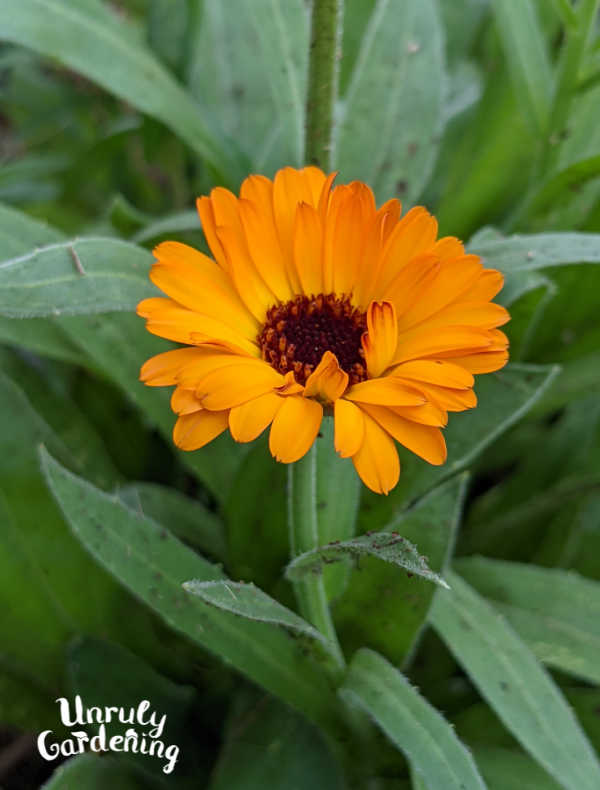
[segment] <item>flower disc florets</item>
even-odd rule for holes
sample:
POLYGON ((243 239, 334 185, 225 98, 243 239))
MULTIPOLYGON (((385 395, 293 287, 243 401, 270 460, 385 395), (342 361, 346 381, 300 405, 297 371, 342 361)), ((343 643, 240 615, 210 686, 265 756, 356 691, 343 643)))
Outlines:
POLYGON ((293 371, 296 382, 303 385, 320 362, 325 352, 329 351, 335 354, 341 369, 348 373, 350 384, 356 384, 366 379, 366 370, 361 338, 367 327, 366 315, 351 304, 350 298, 346 296, 338 297, 334 294, 320 294, 316 296, 299 296, 284 304, 272 306, 268 311, 265 322, 258 336, 258 340, 263 359, 282 374, 293 371))

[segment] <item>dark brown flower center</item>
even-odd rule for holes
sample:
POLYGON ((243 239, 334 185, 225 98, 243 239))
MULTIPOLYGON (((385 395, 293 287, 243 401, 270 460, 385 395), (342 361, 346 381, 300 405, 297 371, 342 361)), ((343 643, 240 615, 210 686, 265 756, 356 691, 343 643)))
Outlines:
POLYGON ((349 376, 349 383, 354 384, 366 379, 366 370, 361 342, 362 335, 366 330, 366 315, 351 304, 349 296, 339 297, 333 294, 314 296, 299 296, 287 303, 271 307, 267 312, 265 322, 258 336, 263 358, 282 374, 293 371, 297 382, 303 384, 317 366, 326 350, 334 353, 340 366, 349 376))

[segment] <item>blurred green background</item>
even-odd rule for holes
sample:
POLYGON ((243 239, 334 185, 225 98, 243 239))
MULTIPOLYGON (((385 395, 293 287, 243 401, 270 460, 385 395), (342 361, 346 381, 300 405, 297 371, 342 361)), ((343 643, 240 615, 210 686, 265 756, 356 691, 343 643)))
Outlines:
MULTIPOLYGON (((44 289, 44 255, 32 276, 0 281, 0 784, 3 789, 123 787, 298 788, 343 788, 340 769, 317 729, 184 635, 154 602, 90 556, 90 541, 71 532, 40 471, 39 445, 70 470, 177 535, 189 548, 224 566, 229 577, 252 581, 291 607, 293 599, 280 571, 288 559, 284 468, 273 463, 261 439, 250 448, 221 439, 198 453, 183 455, 172 446, 168 393, 144 389, 137 379, 140 362, 170 345, 146 334, 130 294, 120 302, 89 293, 90 310, 78 303, 78 293, 44 289), (72 761, 59 775, 37 755, 33 736, 43 729, 59 729, 55 697, 77 693, 100 704, 128 704, 147 697, 169 714, 169 737, 181 747, 181 763, 170 778, 148 761, 87 757, 72 761)), ((550 231, 600 233, 600 55, 597 4, 588 0, 411 0, 405 3, 346 0, 334 160, 340 182, 360 177, 372 185, 380 202, 397 195, 407 207, 422 202, 439 218, 441 234, 456 235, 510 275, 501 301, 510 306, 511 360, 528 366, 481 379, 478 414, 452 417, 449 467, 434 475, 416 458, 404 457, 402 484, 386 499, 363 492, 358 520, 360 532, 394 524, 441 567, 444 552, 410 518, 402 531, 402 509, 439 483, 450 487, 425 506, 429 518, 457 526, 460 492, 444 479, 468 466, 471 471, 455 553, 580 573, 579 581, 600 583, 600 237, 546 236, 550 231), (514 248, 502 247, 506 234, 543 234, 514 248)), ((126 262, 136 253, 144 267, 155 242, 172 237, 205 249, 194 200, 217 183, 236 189, 246 174, 302 165, 309 17, 303 0, 5 0, 0 21, 0 257, 5 263, 67 239, 100 238, 113 241, 75 247, 84 264, 102 248, 126 262)), ((492 789, 560 787, 528 757, 434 630, 417 640, 432 597, 424 581, 404 579, 387 605, 381 587, 362 589, 359 578, 335 613, 347 649, 366 644, 384 652, 456 726, 492 789), (398 611, 414 595, 414 610, 398 611)), ((569 575, 522 578, 514 566, 462 558, 455 568, 506 616, 538 658, 550 668, 594 747, 600 750, 600 596, 595 585, 565 593, 569 575), (567 611, 551 612, 546 632, 535 613, 554 592, 567 611), (566 625, 580 616, 580 632, 570 633, 566 625)), ((380 742, 381 789, 411 787, 407 763, 380 742)))

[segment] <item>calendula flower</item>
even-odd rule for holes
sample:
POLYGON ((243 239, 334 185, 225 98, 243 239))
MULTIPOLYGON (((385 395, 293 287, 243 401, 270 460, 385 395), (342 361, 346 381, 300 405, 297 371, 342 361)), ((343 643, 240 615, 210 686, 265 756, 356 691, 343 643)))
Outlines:
POLYGON ((496 328, 510 319, 504 308, 490 301, 504 285, 501 273, 488 269, 454 237, 437 238, 437 221, 422 207, 414 207, 401 218, 401 204, 394 198, 377 209, 371 188, 359 182, 333 187, 334 174, 327 176, 315 167, 281 169, 273 179, 251 174, 242 184, 239 198, 220 186, 197 202, 204 233, 215 260, 184 244, 170 241, 157 245, 150 278, 169 298, 146 298, 137 308, 149 331, 187 346, 157 355, 143 365, 140 380, 151 386, 175 385, 171 405, 178 417, 173 433, 174 443, 184 450, 197 450, 228 428, 236 442, 251 442, 270 425, 269 446, 274 457, 285 464, 297 461, 310 449, 319 431, 324 412, 334 414, 334 445, 341 458, 350 458, 364 483, 375 492, 387 493, 398 481, 400 469, 395 440, 433 465, 446 461, 446 447, 442 432, 450 412, 474 408, 473 374, 495 371, 507 362, 507 337, 496 328))

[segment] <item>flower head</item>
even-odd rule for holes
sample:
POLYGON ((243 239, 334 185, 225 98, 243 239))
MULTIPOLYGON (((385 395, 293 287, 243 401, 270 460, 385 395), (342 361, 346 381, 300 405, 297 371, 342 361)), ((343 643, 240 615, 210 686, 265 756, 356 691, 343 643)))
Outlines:
POLYGON ((138 314, 146 318, 148 331, 186 345, 151 358, 143 365, 140 379, 150 386, 176 385, 170 404, 178 416, 173 435, 175 443, 184 450, 197 450, 228 428, 236 441, 249 443, 270 426, 269 446, 274 458, 285 463, 295 462, 309 450, 319 431, 324 411, 334 414, 335 448, 342 458, 351 458, 363 482, 375 492, 386 493, 397 484, 400 468, 395 440, 433 465, 444 463, 447 454, 442 431, 449 412, 466 410, 476 405, 473 374, 495 371, 508 361, 507 337, 496 328, 510 319, 504 308, 490 301, 504 285, 501 273, 483 267, 478 257, 466 253, 460 241, 451 237, 437 239, 437 221, 422 207, 414 207, 401 218, 401 204, 394 198, 377 209, 371 189, 361 182, 333 187, 334 174, 327 176, 315 167, 279 170, 273 181, 255 174, 242 183, 239 198, 220 186, 197 202, 206 239, 215 260, 184 244, 167 241, 157 246, 150 278, 169 298, 148 298, 138 305, 138 314))

